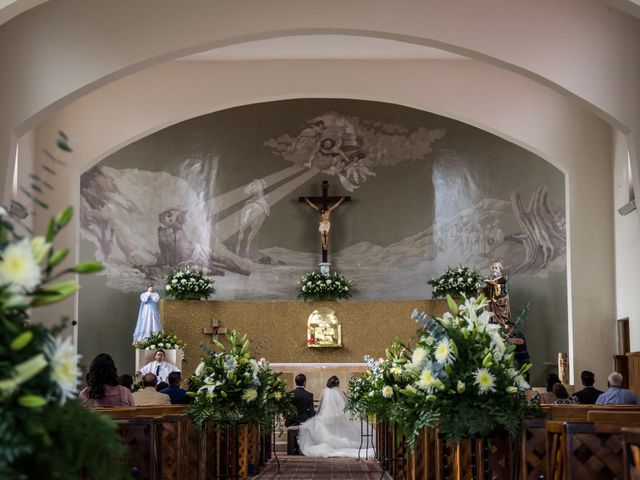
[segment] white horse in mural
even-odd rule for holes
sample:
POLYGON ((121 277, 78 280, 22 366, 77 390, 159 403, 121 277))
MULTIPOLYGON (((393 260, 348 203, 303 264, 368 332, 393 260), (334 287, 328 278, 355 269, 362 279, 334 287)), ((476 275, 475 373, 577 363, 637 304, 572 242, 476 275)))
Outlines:
POLYGON ((238 238, 236 248, 236 255, 239 255, 243 238, 246 230, 250 228, 245 245, 245 257, 249 257, 250 246, 253 239, 254 239, 270 212, 270 207, 264 195, 264 191, 266 187, 266 182, 262 179, 255 179, 246 186, 244 190, 245 195, 246 194, 251 196, 245 203, 240 213, 240 222, 238 233, 238 238))

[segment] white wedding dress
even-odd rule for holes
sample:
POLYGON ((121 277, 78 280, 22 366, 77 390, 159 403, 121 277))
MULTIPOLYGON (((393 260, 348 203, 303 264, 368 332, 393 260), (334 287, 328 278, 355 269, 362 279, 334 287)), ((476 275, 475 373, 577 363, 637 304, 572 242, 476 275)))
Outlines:
MULTIPOLYGON (((325 388, 321 396, 321 404, 319 412, 313 417, 300 425, 298 441, 301 452, 306 456, 325 457, 358 457, 361 441, 361 426, 360 421, 350 419, 344 411, 346 400, 343 392, 335 388, 325 388)), ((367 450, 367 439, 362 437, 362 448, 360 452, 360 458, 374 459, 373 438, 369 438, 369 446, 367 450)))

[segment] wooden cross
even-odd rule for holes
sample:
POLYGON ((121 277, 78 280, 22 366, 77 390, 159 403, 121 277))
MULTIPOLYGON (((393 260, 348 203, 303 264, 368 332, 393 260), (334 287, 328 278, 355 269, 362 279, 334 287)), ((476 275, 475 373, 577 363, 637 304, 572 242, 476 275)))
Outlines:
POLYGON ((221 327, 218 320, 214 318, 211 323, 211 327, 205 327, 202 332, 207 335, 212 335, 212 341, 214 340, 219 341, 218 335, 224 335, 227 333, 227 329, 225 327, 221 327))
POLYGON ((335 196, 328 196, 328 191, 329 185, 328 181, 324 180, 321 182, 322 196, 315 196, 299 197, 299 202, 306 203, 313 208, 321 213, 321 220, 319 225, 319 229, 321 236, 322 258, 322 263, 328 263, 328 245, 329 223, 329 218, 331 211, 338 207, 343 202, 351 201, 351 196, 343 196, 339 197, 335 196), (323 222, 326 222, 326 229, 323 233, 322 226, 323 222))

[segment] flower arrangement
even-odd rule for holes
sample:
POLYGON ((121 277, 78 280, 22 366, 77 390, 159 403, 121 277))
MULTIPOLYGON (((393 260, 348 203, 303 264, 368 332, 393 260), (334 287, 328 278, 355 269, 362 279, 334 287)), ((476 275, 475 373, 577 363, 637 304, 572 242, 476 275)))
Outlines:
POLYGON ((257 360, 249 354, 249 343, 245 336, 241 337, 235 330, 228 334, 229 346, 227 350, 219 341, 214 341, 214 345, 218 348, 219 352, 209 350, 190 378, 192 387, 189 395, 194 397, 194 402, 187 411, 193 418, 195 423, 201 428, 205 421, 212 420, 219 424, 260 424, 267 433, 271 428, 273 416, 277 414, 289 415, 293 407, 291 395, 286 391, 286 383, 279 374, 272 371, 266 359, 257 360))
POLYGON ((79 374, 78 358, 70 338, 62 339, 59 335, 65 328, 66 320, 56 327, 48 328, 43 325, 29 323, 29 309, 55 303, 69 297, 79 288, 75 280, 57 281, 60 276, 72 273, 89 273, 101 270, 103 265, 93 262, 85 262, 54 274, 54 269, 60 265, 68 254, 68 248, 54 249, 53 245, 56 235, 72 218, 72 208, 67 208, 50 221, 46 236, 31 239, 19 237, 6 217, 6 210, 0 206, 0 363, 2 367, 0 374, 0 478, 24 479, 35 478, 80 478, 82 470, 88 477, 100 479, 125 478, 127 473, 122 460, 124 452, 112 420, 81 407, 76 397, 79 374))
POLYGON ((492 313, 485 311, 486 302, 483 298, 466 300, 458 306, 448 295, 449 311, 440 318, 432 318, 415 310, 413 316, 422 326, 417 343, 413 351, 405 348, 396 355, 387 367, 384 362, 372 363, 366 377, 375 379, 356 386, 349 394, 355 396, 351 410, 360 409, 367 412, 371 401, 366 397, 386 399, 391 405, 384 406, 384 413, 403 427, 410 445, 424 426, 436 427, 453 442, 472 436, 486 437, 501 427, 515 435, 519 430, 527 408, 524 392, 529 387, 524 377, 531 365, 527 364, 519 368, 514 358, 514 345, 508 345, 507 337, 499 325, 488 323, 492 313), (400 379, 396 385, 391 380, 400 379))
POLYGON ((365 356, 364 359, 369 368, 362 376, 354 376, 349 379, 349 394, 346 409, 356 416, 365 417, 393 418, 398 415, 393 410, 399 405, 396 401, 397 392, 406 386, 408 378, 404 373, 403 369, 398 362, 399 355, 397 351, 399 345, 395 343, 391 350, 387 350, 387 358, 375 360, 369 356, 365 356))
POLYGON ((476 291, 476 285, 483 279, 475 269, 460 264, 457 268, 448 267, 446 271, 438 278, 433 278, 427 282, 432 288, 432 298, 445 298, 447 295, 473 297, 477 296, 476 291))
POLYGON ((297 298, 305 300, 330 300, 347 299, 351 297, 351 290, 353 283, 351 280, 347 280, 344 275, 334 272, 326 276, 320 272, 316 271, 311 271, 299 279, 298 283, 300 287, 297 298))
POLYGON ((169 332, 159 331, 136 345, 136 348, 143 350, 170 349, 180 349, 184 351, 187 345, 183 340, 179 339, 176 335, 169 332))
POLYGON ((178 299, 205 299, 215 294, 214 281, 212 277, 208 276, 200 269, 196 268, 186 267, 174 271, 165 277, 165 292, 166 296, 178 299))

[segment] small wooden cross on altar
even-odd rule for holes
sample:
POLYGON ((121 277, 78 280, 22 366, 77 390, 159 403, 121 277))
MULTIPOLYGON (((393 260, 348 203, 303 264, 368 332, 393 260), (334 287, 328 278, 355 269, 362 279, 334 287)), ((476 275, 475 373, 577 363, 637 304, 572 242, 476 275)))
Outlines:
POLYGON ((219 341, 218 335, 224 335, 227 333, 227 329, 224 327, 220 327, 218 319, 212 319, 211 327, 205 327, 202 332, 207 335, 212 335, 212 340, 219 341))
POLYGON ((311 207, 320 213, 320 217, 319 230, 321 238, 322 252, 322 263, 328 263, 328 239, 330 227, 329 217, 332 211, 338 207, 342 203, 346 201, 351 201, 351 196, 328 196, 328 191, 329 185, 328 181, 324 180, 321 182, 322 196, 318 197, 317 196, 299 197, 299 202, 306 203, 311 207))

